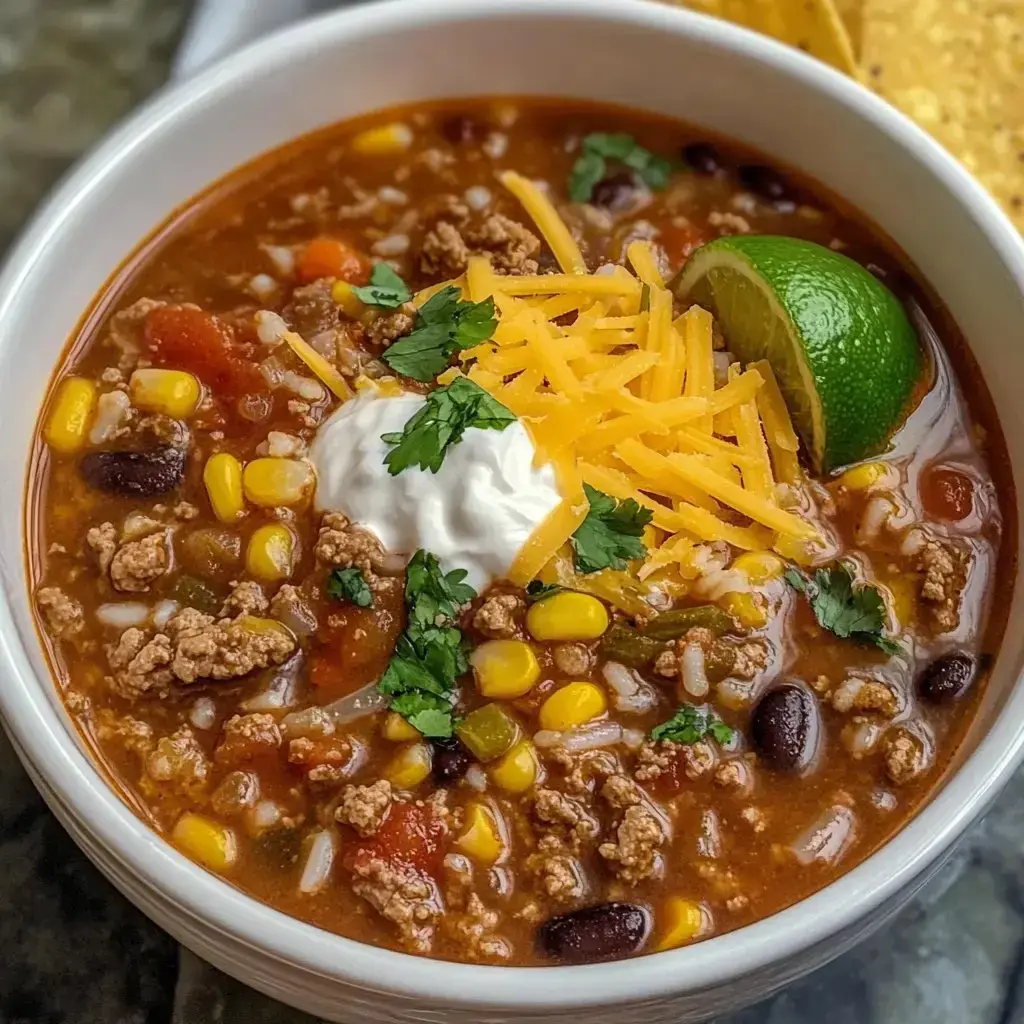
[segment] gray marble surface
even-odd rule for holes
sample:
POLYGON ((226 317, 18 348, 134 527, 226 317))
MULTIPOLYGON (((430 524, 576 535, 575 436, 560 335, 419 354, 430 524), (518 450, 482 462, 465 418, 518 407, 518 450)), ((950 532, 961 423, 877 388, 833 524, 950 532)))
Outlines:
MULTIPOLYGON (((101 878, 45 809, 5 741, 0 736, 0 1024, 211 1024, 226 1022, 303 1024, 308 1019, 244 988, 185 953, 125 901, 101 878)), ((881 935, 768 1001, 716 1024, 1024 1024, 1024 867, 1024 776, 1018 776, 984 823, 975 830, 927 892, 881 935)), ((54 179, 111 124, 162 82, 191 5, 190 0, 0 0, 0 250, 4 249, 54 179)))

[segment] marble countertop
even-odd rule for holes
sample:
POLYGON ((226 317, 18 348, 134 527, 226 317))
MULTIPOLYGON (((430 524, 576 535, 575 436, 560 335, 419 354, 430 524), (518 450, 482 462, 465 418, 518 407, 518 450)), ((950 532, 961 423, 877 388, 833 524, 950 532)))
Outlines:
MULTIPOLYGON (((233 982, 186 953, 131 906, 98 874, 44 807, 5 740, 0 738, 0 1024, 213 1024, 219 1022, 303 1024, 309 1020, 233 982)), ((949 1024, 1024 1024, 1024 775, 1018 776, 986 819, 970 835, 927 891, 885 931, 771 1000, 714 1024, 949 1024)), ((0 0, 0 253, 55 179, 114 122, 163 81, 192 5, 190 0, 0 0)))

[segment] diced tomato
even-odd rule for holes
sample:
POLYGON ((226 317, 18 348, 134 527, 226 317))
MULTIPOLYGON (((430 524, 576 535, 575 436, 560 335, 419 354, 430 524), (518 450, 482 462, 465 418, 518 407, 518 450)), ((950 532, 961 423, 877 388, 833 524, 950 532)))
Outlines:
POLYGON ((658 777, 650 782, 649 787, 655 795, 664 798, 669 798, 675 796, 682 790, 685 777, 685 767, 681 755, 677 755, 658 777))
POLYGON ((145 339, 156 364, 191 372, 210 388, 216 397, 232 399, 266 390, 266 382, 256 365, 241 356, 235 348, 233 330, 216 317, 199 309, 168 306, 153 310, 146 319, 145 339))
POLYGON ((691 224, 675 225, 670 223, 663 227, 658 237, 658 242, 665 252, 670 266, 674 271, 680 267, 694 250, 709 240, 698 228, 691 224))
POLYGON ((351 246, 344 242, 331 237, 322 236, 314 239, 307 245, 298 263, 297 273, 300 280, 307 283, 323 278, 334 278, 358 285, 365 284, 369 278, 369 262, 351 246))
POLYGON ((921 475, 920 491, 922 503, 927 513, 941 520, 956 522, 965 518, 971 513, 973 505, 973 486, 969 477, 954 469, 947 467, 931 467, 921 475))
POLYGON ((394 803, 381 826, 373 837, 359 845, 346 859, 349 867, 373 859, 382 859, 393 864, 404 864, 431 875, 438 871, 444 852, 444 842, 447 835, 447 826, 430 808, 412 803, 394 803))

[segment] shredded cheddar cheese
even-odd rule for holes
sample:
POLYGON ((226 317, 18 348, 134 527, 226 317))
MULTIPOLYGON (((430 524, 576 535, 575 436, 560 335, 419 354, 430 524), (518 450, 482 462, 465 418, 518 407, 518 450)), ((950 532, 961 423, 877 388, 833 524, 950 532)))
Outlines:
MULTIPOLYGON (((552 462, 564 500, 529 537, 512 566, 510 580, 523 585, 534 579, 589 581, 591 593, 606 588, 617 604, 636 602, 650 585, 682 587, 700 575, 707 543, 723 542, 739 550, 756 551, 817 538, 814 526, 778 504, 779 484, 799 483, 798 441, 775 378, 766 362, 716 369, 713 317, 698 305, 679 311, 650 243, 635 241, 626 248, 629 267, 607 266, 589 274, 580 248, 544 192, 522 176, 507 171, 500 179, 527 211, 558 261, 560 273, 499 277, 484 257, 472 257, 464 277, 450 282, 475 302, 493 296, 498 324, 492 339, 459 353, 460 367, 447 373, 446 379, 461 372, 517 414, 533 436, 539 463, 552 462), (565 546, 588 512, 583 482, 618 499, 631 498, 654 513, 646 538, 648 556, 635 575, 600 573, 602 581, 574 574, 565 546)), ((417 306, 437 289, 415 296, 417 306)))

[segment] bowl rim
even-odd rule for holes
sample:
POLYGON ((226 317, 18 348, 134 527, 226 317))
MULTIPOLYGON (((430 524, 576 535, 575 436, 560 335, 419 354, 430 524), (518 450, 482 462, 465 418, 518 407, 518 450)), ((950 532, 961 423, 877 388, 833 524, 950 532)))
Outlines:
MULTIPOLYGON (((859 922, 925 873, 996 796, 1024 755, 1024 688, 1017 684, 975 751, 929 803, 887 844, 827 887, 769 918, 683 949, 598 965, 534 968, 485 966, 420 958, 334 935, 272 909, 189 861, 161 839, 130 810, 78 744, 44 688, 54 683, 35 674, 13 619, 12 605, 29 597, 21 569, 21 592, 0 599, 0 668, 7 682, 0 689, 0 710, 18 748, 77 820, 123 867, 182 914, 246 947, 322 978, 388 994, 463 1006, 566 1009, 675 995, 708 988, 794 957, 835 934, 855 934, 859 922)), ((330 12, 270 34, 190 78, 170 85, 144 104, 65 178, 12 249, 0 278, 0 322, 18 305, 20 288, 81 203, 114 168, 126 167, 151 137, 188 118, 190 108, 211 103, 251 70, 270 74, 310 49, 354 45, 362 37, 401 28, 485 20, 498 9, 501 16, 541 20, 575 17, 622 27, 639 26, 699 40, 703 45, 758 61, 842 106, 909 151, 968 212, 1002 262, 1024 289, 1024 242, 982 187, 936 142, 899 112, 857 83, 812 58, 736 26, 686 10, 635 0, 500 0, 437 0, 428 7, 413 0, 385 0, 364 7, 330 12)))

